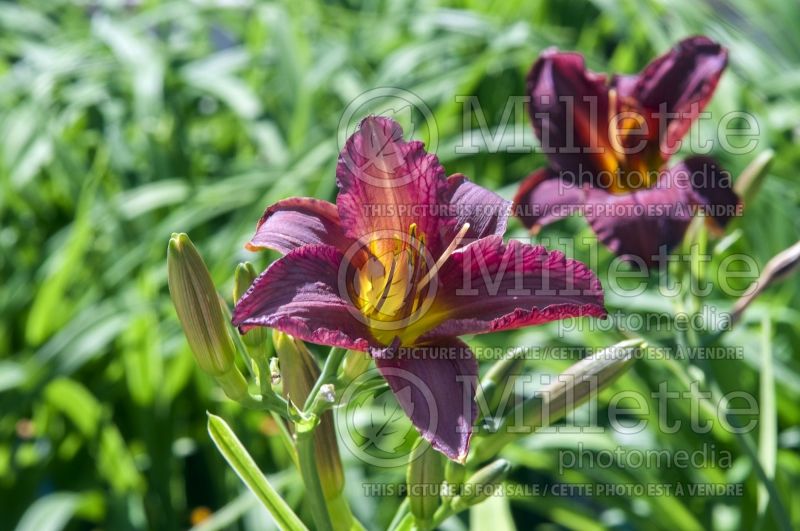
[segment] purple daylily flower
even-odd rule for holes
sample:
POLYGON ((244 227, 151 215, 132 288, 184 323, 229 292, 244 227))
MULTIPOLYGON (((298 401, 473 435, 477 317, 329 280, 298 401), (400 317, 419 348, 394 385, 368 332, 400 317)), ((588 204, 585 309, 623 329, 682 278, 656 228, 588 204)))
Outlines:
POLYGON ((581 54, 547 50, 540 56, 528 75, 528 91, 531 97, 529 110, 536 134, 549 158, 549 167, 537 170, 522 183, 515 199, 515 211, 526 226, 535 232, 542 226, 572 213, 582 212, 600 240, 619 256, 652 264, 681 241, 694 213, 701 208, 717 228, 724 227, 730 218, 739 213, 741 205, 731 186, 730 175, 707 156, 693 156, 669 168, 667 163, 693 122, 707 104, 727 63, 727 49, 705 37, 698 36, 683 40, 667 53, 653 61, 638 75, 615 75, 610 78, 587 70, 581 54))
POLYGON ((584 264, 538 246, 503 240, 510 203, 459 175, 446 176, 436 156, 426 152, 421 141, 404 142, 400 126, 388 118, 368 117, 348 140, 339 158, 337 169, 338 198, 335 204, 308 198, 290 198, 268 207, 247 247, 252 250, 271 248, 286 254, 264 271, 236 305, 232 322, 243 331, 255 326, 273 327, 305 341, 370 352, 404 410, 425 439, 451 459, 465 461, 476 411, 477 362, 469 348, 457 336, 512 329, 573 316, 604 316, 603 293, 598 279, 584 264))

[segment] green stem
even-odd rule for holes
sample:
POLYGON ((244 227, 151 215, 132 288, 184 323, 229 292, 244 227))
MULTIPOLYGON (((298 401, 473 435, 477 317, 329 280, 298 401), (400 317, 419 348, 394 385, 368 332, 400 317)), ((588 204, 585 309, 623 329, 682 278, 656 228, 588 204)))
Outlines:
POLYGON ((271 412, 276 414, 285 419, 289 419, 288 406, 288 402, 280 396, 274 395, 266 397, 263 396, 258 398, 248 394, 247 396, 239 398, 237 401, 240 405, 248 409, 271 412))
POLYGON ((295 465, 299 470, 299 466, 297 453, 292 435, 287 426, 284 418, 274 412, 270 412, 270 414, 277 425, 280 432, 280 437, 284 447, 295 465))
POLYGON ((307 431, 298 431, 296 438, 296 445, 300 470, 310 507, 316 528, 322 531, 332 531, 332 526, 319 475, 316 464, 313 431, 312 429, 307 431))
POLYGON ((394 531, 400 528, 401 524, 406 517, 410 516, 410 502, 407 496, 398 508, 391 522, 388 527, 389 530, 394 531))
POLYGON ((343 360, 347 350, 343 348, 335 347, 331 350, 326 360, 319 378, 316 381, 304 404, 304 409, 307 413, 314 406, 320 391, 323 385, 335 382, 338 370, 343 360))
POLYGON ((452 504, 448 504, 439 508, 435 514, 431 522, 430 529, 436 529, 446 520, 451 516, 459 512, 464 509, 457 511, 453 510, 452 504))

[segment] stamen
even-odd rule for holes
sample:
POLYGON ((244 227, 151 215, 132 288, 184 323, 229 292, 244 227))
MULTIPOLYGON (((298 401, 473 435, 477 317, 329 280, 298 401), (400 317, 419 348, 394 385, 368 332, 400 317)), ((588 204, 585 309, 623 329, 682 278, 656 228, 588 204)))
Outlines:
POLYGON ((456 249, 467 233, 470 227, 470 223, 465 223, 461 228, 449 245, 428 273, 422 278, 417 286, 417 292, 418 292, 425 288, 430 281, 456 249))
POLYGON ((608 130, 609 138, 614 156, 619 163, 623 162, 625 157, 624 153, 624 149, 619 139, 619 120, 617 116, 617 109, 618 99, 617 90, 614 88, 609 88, 608 95, 608 130))
POLYGON ((379 313, 388 298, 390 289, 393 284, 397 261, 395 258, 392 258, 391 267, 389 272, 386 277, 386 281, 381 295, 374 307, 374 312, 379 313))

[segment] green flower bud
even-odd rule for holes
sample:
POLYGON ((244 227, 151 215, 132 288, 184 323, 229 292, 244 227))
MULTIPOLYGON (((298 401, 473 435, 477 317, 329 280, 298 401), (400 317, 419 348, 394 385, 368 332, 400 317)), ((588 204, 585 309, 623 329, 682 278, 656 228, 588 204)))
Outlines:
MULTIPOLYGON (((252 284, 258 275, 258 274, 251 262, 244 262, 237 265, 234 276, 234 283, 233 296, 234 302, 238 301, 242 297, 252 284)), ((266 329, 262 327, 255 327, 242 335, 242 340, 247 347, 252 358, 255 355, 265 355, 266 351, 262 350, 265 345, 268 338, 266 329)))
POLYGON ((479 503, 492 496, 507 475, 511 468, 511 464, 502 458, 487 465, 480 469, 467 479, 462 487, 461 494, 452 500, 452 506, 455 511, 459 511, 471 506, 479 503))
POLYGON ((246 292, 252 284, 258 275, 252 263, 248 262, 240 262, 235 269, 234 280, 233 297, 235 302, 239 300, 246 292))
POLYGON ((520 436, 521 429, 510 430, 521 417, 522 425, 531 429, 528 433, 554 423, 613 383, 617 378, 627 371, 637 358, 637 354, 645 343, 640 338, 624 341, 587 357, 570 367, 555 379, 552 383, 525 400, 505 416, 496 433, 478 441, 473 447, 469 462, 482 462, 494 456, 508 443, 520 436))
POLYGON ((223 376, 234 368, 236 350, 229 332, 229 325, 224 316, 220 299, 209 273, 201 257, 187 235, 183 234, 173 234, 169 242, 167 258, 168 266, 168 283, 171 296, 176 312, 196 361, 201 370, 213 376, 223 376))
POLYGON ((239 402, 244 402, 250 399, 249 391, 247 382, 241 372, 235 366, 233 369, 222 375, 215 376, 215 379, 229 399, 239 402))
POLYGON ((507 386, 513 386, 516 378, 523 370, 525 362, 524 349, 517 349, 510 352, 502 359, 493 364, 482 380, 479 388, 477 392, 476 400, 480 407, 484 401, 488 411, 494 412, 498 405, 507 386))
POLYGON ((443 498, 449 499, 454 497, 460 489, 466 474, 466 467, 462 464, 448 459, 445 466, 445 480, 447 487, 443 494, 443 498))
POLYGON ((779 253, 769 260, 763 270, 759 278, 751 284, 745 295, 738 299, 734 305, 730 318, 730 324, 734 325, 738 323, 748 306, 765 290, 774 284, 779 282, 785 279, 793 273, 800 265, 800 240, 793 245, 779 253))
POLYGON ((741 199, 745 204, 751 201, 758 192, 764 180, 768 173, 775 155, 774 150, 766 150, 758 155, 744 170, 734 184, 734 191, 741 199))
POLYGON ((362 374, 368 369, 371 362, 371 357, 367 352, 353 351, 348 351, 343 362, 343 380, 346 382, 350 382, 354 380, 362 374))
POLYGON ((524 425, 536 428, 547 426, 557 421, 613 383, 621 375, 628 370, 637 358, 637 353, 644 343, 639 338, 618 343, 586 358, 571 366, 532 398, 527 401, 529 407, 525 410, 524 425), (535 400, 538 407, 533 407, 529 400, 535 400))
POLYGON ((420 438, 415 445, 411 452, 409 464, 407 468, 407 494, 409 501, 409 507, 419 528, 424 529, 429 528, 436 512, 440 505, 440 492, 444 478, 445 458, 441 453, 434 451, 426 440, 420 438))

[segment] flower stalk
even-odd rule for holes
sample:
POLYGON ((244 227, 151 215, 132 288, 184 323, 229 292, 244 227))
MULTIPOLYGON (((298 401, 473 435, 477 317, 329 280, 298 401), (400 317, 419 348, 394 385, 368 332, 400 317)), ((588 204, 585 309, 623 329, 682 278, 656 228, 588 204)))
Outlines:
POLYGON ((309 411, 309 404, 319 404, 317 397, 323 394, 319 390, 330 383, 332 372, 334 380, 344 349, 332 349, 322 372, 304 343, 286 334, 274 330, 273 343, 278 356, 283 396, 293 404, 303 404, 303 411, 297 412, 305 420, 295 424, 295 434, 300 470, 306 487, 316 526, 321 529, 350 529, 354 521, 344 496, 344 475, 338 449, 332 413, 320 407, 314 411, 309 411))

